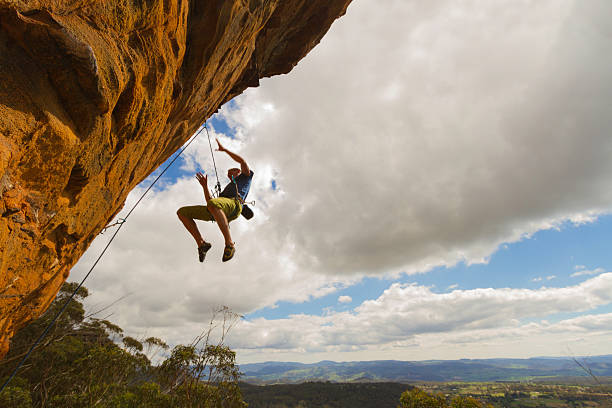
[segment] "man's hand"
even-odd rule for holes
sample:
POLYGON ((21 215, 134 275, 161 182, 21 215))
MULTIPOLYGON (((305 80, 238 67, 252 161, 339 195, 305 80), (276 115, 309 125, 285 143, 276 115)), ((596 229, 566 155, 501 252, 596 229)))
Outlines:
POLYGON ((227 149, 219 142, 218 137, 216 140, 218 144, 218 147, 217 151, 224 152, 228 154, 232 159, 240 164, 241 168, 241 173, 248 176, 250 174, 250 170, 245 160, 240 156, 234 153, 227 149))
POLYGON ((222 152, 224 152, 228 150, 219 142, 218 138, 216 138, 217 144, 218 142, 218 147, 217 151, 222 152))
POLYGON ((196 175, 196 177, 198 180, 198 181, 202 186, 207 188, 207 176, 204 174, 200 172, 199 171, 196 175))

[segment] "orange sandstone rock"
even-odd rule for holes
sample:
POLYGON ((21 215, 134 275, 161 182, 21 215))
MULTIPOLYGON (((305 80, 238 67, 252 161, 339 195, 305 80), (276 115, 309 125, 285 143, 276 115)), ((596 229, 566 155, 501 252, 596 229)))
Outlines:
POLYGON ((120 210, 129 191, 161 164, 186 141, 195 130, 225 102, 257 83, 263 77, 286 73, 319 42, 334 20, 343 14, 351 0, 150 0, 146 1, 52 0, 0 0, 0 356, 5 354, 11 334, 46 310, 73 266, 99 232, 120 210))

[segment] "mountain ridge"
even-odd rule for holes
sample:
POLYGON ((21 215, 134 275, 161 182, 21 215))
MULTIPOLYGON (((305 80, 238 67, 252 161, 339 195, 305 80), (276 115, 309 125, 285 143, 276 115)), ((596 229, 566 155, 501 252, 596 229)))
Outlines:
MULTIPOLYGON (((525 359, 507 358, 411 361, 393 360, 384 360, 337 362, 326 360, 315 363, 283 362, 269 362, 241 364, 239 369, 243 372, 242 381, 255 384, 296 383, 311 381, 353 382, 370 381, 374 382, 383 381, 405 382, 420 381, 511 381, 528 378, 589 376, 575 361, 573 357, 533 357, 525 359)), ((612 355, 600 355, 602 356, 574 357, 582 362, 597 376, 612 376, 612 355)))

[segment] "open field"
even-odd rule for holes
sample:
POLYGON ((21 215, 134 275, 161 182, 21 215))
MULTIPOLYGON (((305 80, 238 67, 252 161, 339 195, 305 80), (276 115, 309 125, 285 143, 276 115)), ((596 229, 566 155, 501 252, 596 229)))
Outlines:
POLYGON ((469 395, 497 407, 602 407, 612 407, 612 377, 598 378, 601 384, 597 384, 592 378, 583 378, 551 379, 534 382, 477 382, 463 383, 459 382, 437 383, 423 383, 414 385, 429 392, 440 393, 448 395, 469 395))

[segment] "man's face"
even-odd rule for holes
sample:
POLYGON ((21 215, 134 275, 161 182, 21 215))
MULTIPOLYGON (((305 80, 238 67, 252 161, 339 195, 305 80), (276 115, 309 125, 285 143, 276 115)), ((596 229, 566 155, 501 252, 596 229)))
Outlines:
POLYGON ((233 178, 233 177, 237 177, 240 173, 240 169, 236 168, 232 168, 228 170, 227 175, 230 180, 234 179, 233 178))

